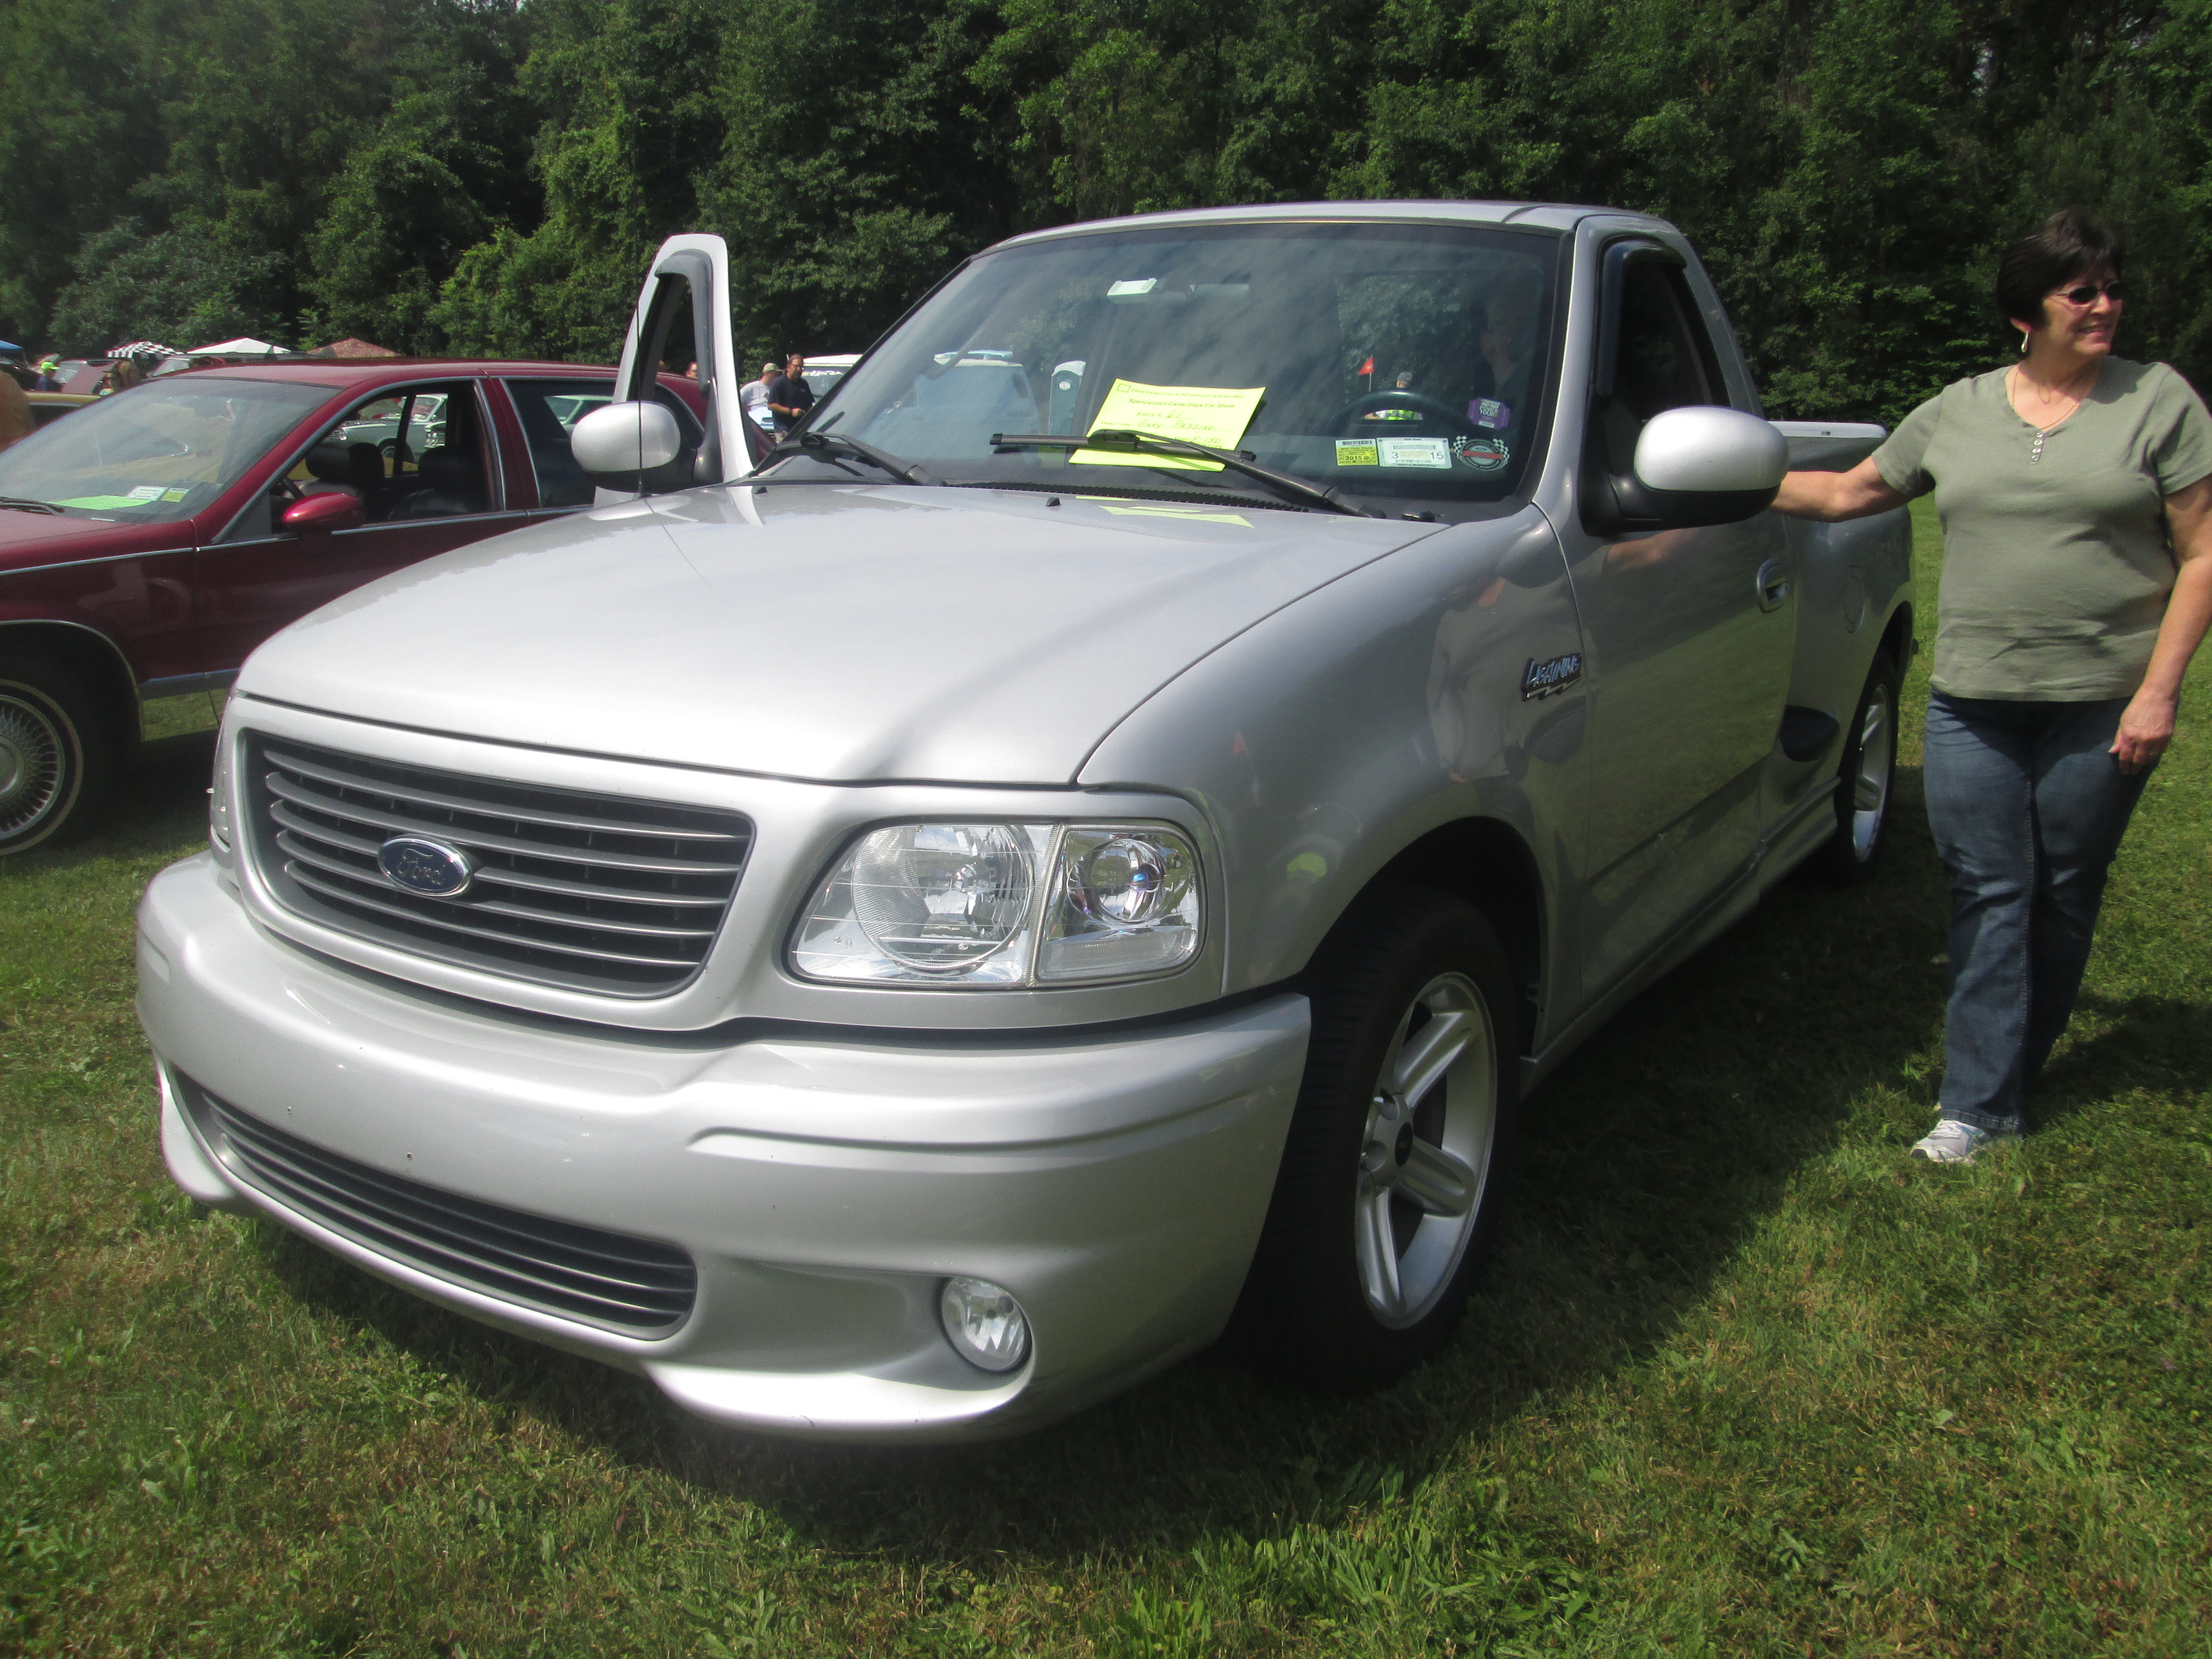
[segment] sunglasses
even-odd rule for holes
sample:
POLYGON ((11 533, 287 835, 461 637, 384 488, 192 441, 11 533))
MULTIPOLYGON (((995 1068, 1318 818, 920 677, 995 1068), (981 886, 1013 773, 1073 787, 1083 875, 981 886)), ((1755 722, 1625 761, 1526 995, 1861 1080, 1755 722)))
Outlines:
POLYGON ((2100 284, 2084 283, 2057 292, 2056 297, 2062 298, 2075 307, 2086 307, 2094 303, 2100 295, 2117 303, 2124 300, 2124 285, 2118 278, 2100 284))

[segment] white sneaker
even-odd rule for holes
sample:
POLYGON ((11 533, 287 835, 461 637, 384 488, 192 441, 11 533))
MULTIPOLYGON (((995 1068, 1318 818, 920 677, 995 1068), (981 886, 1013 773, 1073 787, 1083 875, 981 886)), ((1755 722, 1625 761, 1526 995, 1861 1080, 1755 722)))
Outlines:
POLYGON ((1932 1131, 1912 1146, 1911 1153, 1915 1158, 1938 1164, 1962 1164, 1972 1162, 1982 1149, 1993 1143, 2017 1139, 2018 1136, 1999 1133, 1956 1120, 1940 1120, 1932 1131))

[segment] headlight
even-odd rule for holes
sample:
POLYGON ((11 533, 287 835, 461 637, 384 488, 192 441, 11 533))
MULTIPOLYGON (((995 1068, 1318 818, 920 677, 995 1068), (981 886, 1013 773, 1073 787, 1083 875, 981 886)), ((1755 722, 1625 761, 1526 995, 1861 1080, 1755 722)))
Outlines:
POLYGON ((836 981, 1000 988, 1139 977, 1173 971, 1195 957, 1202 927, 1196 854, 1182 833, 1154 824, 908 823, 874 830, 858 839, 817 890, 793 935, 793 964, 802 976, 836 981))

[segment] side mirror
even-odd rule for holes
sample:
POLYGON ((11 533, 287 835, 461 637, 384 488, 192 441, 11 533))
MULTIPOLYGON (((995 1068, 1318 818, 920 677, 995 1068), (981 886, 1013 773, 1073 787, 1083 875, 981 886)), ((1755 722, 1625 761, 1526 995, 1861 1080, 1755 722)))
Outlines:
POLYGON ((654 477, 674 466, 683 449, 682 433, 673 413, 656 402, 632 401, 606 404, 579 419, 570 434, 572 453, 580 469, 596 485, 611 489, 641 494, 653 488, 680 488, 690 480, 654 477))
POLYGON ((1737 523, 1764 510, 1773 500, 1789 465, 1789 442, 1771 422, 1741 411, 1718 406, 1689 406, 1666 410, 1654 416, 1639 434, 1634 456, 1632 489, 1620 490, 1626 515, 1635 520, 1652 519, 1666 528, 1737 523))
POLYGON ((367 520, 362 500, 349 492, 333 490, 306 497, 286 509, 280 519, 280 532, 300 535, 304 552, 327 551, 335 532, 362 527, 367 520))

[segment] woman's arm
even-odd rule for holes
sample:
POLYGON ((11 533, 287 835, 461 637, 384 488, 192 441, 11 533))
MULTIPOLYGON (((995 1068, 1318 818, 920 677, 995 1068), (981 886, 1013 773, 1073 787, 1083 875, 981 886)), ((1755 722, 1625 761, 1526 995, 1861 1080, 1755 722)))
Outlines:
POLYGON ((2134 774, 2154 763, 2171 744, 2180 686, 2190 661, 2212 622, 2212 478, 2203 479, 2166 498, 2171 538, 2179 568, 2143 684, 2124 712, 2112 750, 2124 773, 2134 774))
POLYGON ((1890 488, 1869 458, 1847 472, 1792 471, 1787 473, 1771 509, 1788 516, 1826 521, 1838 521, 1867 516, 1905 504, 1908 498, 1890 488))

